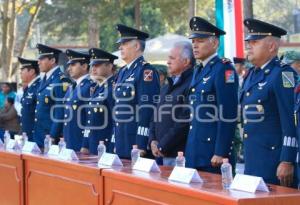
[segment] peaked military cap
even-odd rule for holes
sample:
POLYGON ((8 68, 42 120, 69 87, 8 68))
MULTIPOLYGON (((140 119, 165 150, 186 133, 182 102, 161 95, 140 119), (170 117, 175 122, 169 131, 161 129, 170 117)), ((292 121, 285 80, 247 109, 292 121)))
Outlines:
POLYGON ((76 51, 71 49, 67 49, 66 52, 66 54, 69 60, 67 63, 67 65, 73 64, 78 62, 83 63, 89 64, 90 58, 90 56, 88 52, 84 52, 76 51))
POLYGON ((234 64, 236 64, 241 63, 239 64, 244 64, 246 60, 247 59, 243 58, 234 57, 233 60, 234 64))
POLYGON ((120 24, 118 24, 116 28, 119 32, 121 36, 118 40, 117 43, 122 43, 131 40, 133 40, 138 39, 136 40, 141 40, 145 41, 149 36, 149 34, 144 32, 127 26, 120 24))
POLYGON ((20 57, 18 57, 18 60, 21 65, 21 69, 27 68, 30 69, 34 69, 36 72, 40 72, 39 71, 38 61, 36 60, 28 59, 20 57))
POLYGON ((107 62, 113 63, 115 59, 118 59, 118 57, 112 54, 101 49, 96 48, 92 48, 89 50, 90 58, 90 66, 107 62))
POLYGON ((62 51, 58 49, 41 44, 37 44, 37 46, 36 46, 39 52, 39 59, 46 57, 58 57, 59 55, 62 51))
POLYGON ((255 19, 249 18, 244 20, 244 25, 248 28, 249 32, 249 34, 246 38, 245 40, 247 41, 250 40, 258 40, 264 38, 268 36, 280 37, 286 35, 287 33, 287 31, 277 26, 255 19))
POLYGON ((216 36, 218 37, 227 33, 214 25, 210 23, 206 20, 200 17, 192 17, 189 23, 190 28, 191 30, 191 34, 189 37, 190 39, 197 38, 206 38, 212 36, 216 36))

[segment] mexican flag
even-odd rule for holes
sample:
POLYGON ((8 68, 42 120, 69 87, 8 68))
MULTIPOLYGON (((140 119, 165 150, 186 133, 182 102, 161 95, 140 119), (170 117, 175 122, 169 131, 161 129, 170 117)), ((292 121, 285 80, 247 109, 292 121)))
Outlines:
POLYGON ((216 7, 215 11, 216 21, 216 25, 220 28, 226 32, 226 35, 222 36, 220 40, 219 55, 228 58, 232 60, 234 56, 235 57, 244 57, 244 39, 243 16, 243 9, 242 0, 216 0, 216 7))

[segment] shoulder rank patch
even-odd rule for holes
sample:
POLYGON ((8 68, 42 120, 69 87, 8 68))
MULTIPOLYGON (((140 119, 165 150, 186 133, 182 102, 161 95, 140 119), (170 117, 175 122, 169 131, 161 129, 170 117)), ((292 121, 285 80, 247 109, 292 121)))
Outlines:
POLYGON ((231 63, 231 60, 227 58, 222 58, 222 63, 226 64, 227 63, 231 63))
POLYGON ((234 71, 232 70, 226 70, 225 73, 225 83, 234 83, 235 81, 234 71))
POLYGON ((291 88, 295 86, 294 73, 292 72, 282 72, 282 77, 283 87, 287 88, 291 88))
POLYGON ((148 81, 149 82, 153 80, 153 70, 152 70, 146 69, 148 70, 144 70, 144 81, 148 81))

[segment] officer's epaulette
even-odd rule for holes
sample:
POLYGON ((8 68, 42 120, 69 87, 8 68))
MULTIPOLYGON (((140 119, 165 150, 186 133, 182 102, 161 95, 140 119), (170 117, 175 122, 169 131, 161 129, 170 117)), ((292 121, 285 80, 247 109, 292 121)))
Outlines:
POLYGON ((285 67, 289 67, 289 65, 281 61, 280 63, 280 67, 285 68, 285 67))
POLYGON ((230 59, 226 58, 223 58, 221 59, 223 64, 231 64, 232 63, 230 59))
POLYGON ((148 65, 150 63, 144 60, 142 62, 143 67, 144 65, 148 65))

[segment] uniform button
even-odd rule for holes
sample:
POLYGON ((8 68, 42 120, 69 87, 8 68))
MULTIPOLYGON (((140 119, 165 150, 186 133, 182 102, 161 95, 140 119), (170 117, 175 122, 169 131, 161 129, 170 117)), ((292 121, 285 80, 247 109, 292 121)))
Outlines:
POLYGON ((250 107, 247 105, 246 104, 245 109, 248 109, 250 107))
POLYGON ((135 91, 131 91, 131 95, 134 96, 135 95, 135 91))
POLYGON ((116 100, 117 103, 119 103, 119 100, 116 100))
POLYGON ((92 102, 89 102, 89 105, 92 105, 92 102))
POLYGON ((35 110, 35 113, 37 113, 37 110, 35 110))
POLYGON ((258 103, 261 103, 261 101, 262 100, 258 99, 258 103))
POLYGON ((276 148, 273 146, 270 148, 273 150, 276 148))
POLYGON ((248 92, 247 91, 246 96, 250 96, 250 92, 248 92))
POLYGON ((35 118, 35 122, 37 122, 37 118, 35 118))
POLYGON ((116 111, 116 115, 117 114, 120 112, 116 111))
POLYGON ((89 123, 87 124, 90 124, 90 120, 86 121, 89 123))
POLYGON ((126 96, 126 92, 123 92, 123 96, 126 96))
POLYGON ((159 148, 160 151, 162 151, 162 148, 159 148))
POLYGON ((234 141, 232 141, 232 144, 234 144, 234 141))
POLYGON ((22 123, 20 123, 20 126, 22 126, 22 123))
POLYGON ((207 141, 211 141, 211 138, 207 138, 207 141))
POLYGON ((195 88, 191 88, 193 89, 190 91, 195 92, 195 88))
POLYGON ((231 145, 230 149, 232 150, 233 148, 231 145))
POLYGON ((229 157, 231 154, 231 152, 229 152, 229 157))
POLYGON ((67 126, 67 123, 64 123, 64 126, 67 126))
POLYGON ((190 103, 192 106, 193 102, 193 101, 191 101, 190 103))
POLYGON ((201 93, 204 93, 204 90, 201 90, 201 93))
POLYGON ((89 110, 88 112, 89 116, 91 113, 89 110))
POLYGON ((190 114, 191 119, 193 116, 193 114, 190 114))
POLYGON ((120 125, 118 124, 120 123, 116 123, 116 126, 120 125))
POLYGON ((39 101, 37 101, 37 104, 39 104, 39 101))
POLYGON ((190 126, 190 131, 192 128, 192 126, 190 126))
POLYGON ((248 135, 246 134, 244 134, 244 138, 248 138, 248 135))
POLYGON ((66 113, 64 116, 66 119, 68 117, 66 113))
POLYGON ((106 137, 105 141, 107 142, 108 140, 106 137))
POLYGON ((244 120, 244 124, 247 124, 247 120, 244 120))
POLYGON ((100 108, 99 111, 102 112, 103 112, 103 108, 100 108))
POLYGON ((117 88, 117 91, 120 91, 120 88, 117 88))

